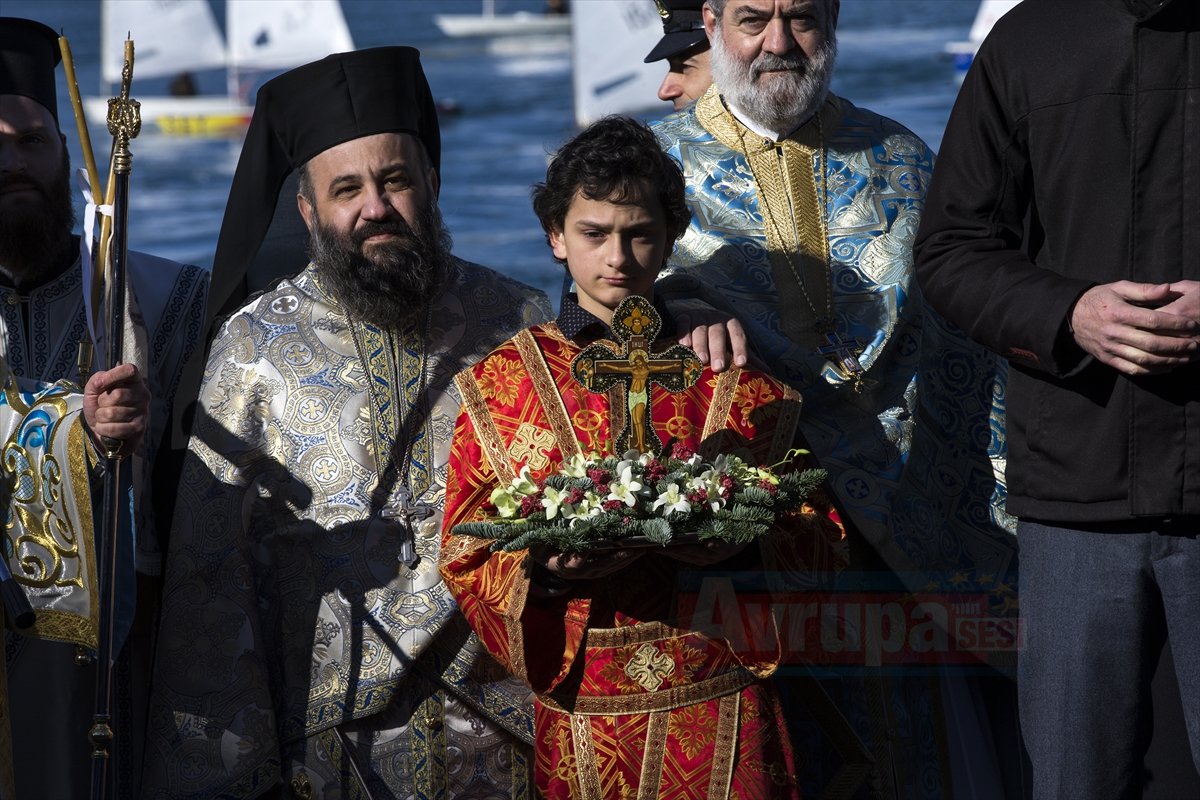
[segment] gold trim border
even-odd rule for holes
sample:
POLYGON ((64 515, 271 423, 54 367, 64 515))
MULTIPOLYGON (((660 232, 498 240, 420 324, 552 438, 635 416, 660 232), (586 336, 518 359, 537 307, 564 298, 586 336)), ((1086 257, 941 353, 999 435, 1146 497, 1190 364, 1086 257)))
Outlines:
POLYGON ((557 440, 563 462, 581 453, 581 449, 561 395, 541 349, 531 331, 527 329, 515 335, 513 341, 537 394, 549 425, 557 440))

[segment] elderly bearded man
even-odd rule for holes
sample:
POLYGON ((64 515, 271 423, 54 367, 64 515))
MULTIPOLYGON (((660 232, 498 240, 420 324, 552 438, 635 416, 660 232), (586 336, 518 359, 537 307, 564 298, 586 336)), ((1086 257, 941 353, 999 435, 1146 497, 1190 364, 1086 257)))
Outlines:
POLYGON ((291 170, 300 170, 298 207, 310 232, 310 263, 229 317, 211 349, 180 491, 166 573, 162 627, 155 678, 146 794, 159 797, 224 796, 250 798, 278 792, 299 797, 520 797, 530 791, 532 724, 528 690, 506 679, 481 651, 437 574, 437 558, 446 462, 460 401, 452 377, 520 329, 550 316, 545 296, 483 267, 455 259, 437 205, 440 141, 435 108, 415 49, 386 47, 330 56, 275 78, 262 87, 235 180, 218 250, 251 261, 275 213, 277 193, 291 170))
MULTIPOLYGON (((1014 607, 1014 548, 1002 509, 1003 425, 1003 378, 994 359, 926 307, 913 280, 911 249, 934 159, 926 144, 902 126, 828 92, 836 55, 837 0, 708 0, 703 10, 715 83, 697 103, 655 124, 660 141, 683 165, 694 217, 655 290, 670 299, 694 297, 741 319, 752 346, 774 374, 800 390, 805 399, 802 432, 829 474, 852 537, 852 568, 840 573, 837 586, 880 591, 877 607, 914 600, 918 612, 900 624, 913 627, 951 591, 979 597, 982 616, 1014 607)), ((808 794, 820 794, 831 780, 888 797, 999 797, 1001 780, 981 769, 995 760, 990 752, 971 752, 989 737, 977 727, 978 688, 942 671, 935 679, 884 669, 820 682, 834 702, 803 680, 798 750, 818 734, 837 743, 838 755, 814 755, 805 766, 808 794)), ((834 641, 838 652, 817 654, 851 670, 864 662, 867 632, 834 641)), ((903 651, 899 657, 971 659, 948 638, 925 654, 903 651)), ((790 645, 809 656, 823 641, 790 645)), ((1001 739, 1016 740, 1012 721, 1001 739)))

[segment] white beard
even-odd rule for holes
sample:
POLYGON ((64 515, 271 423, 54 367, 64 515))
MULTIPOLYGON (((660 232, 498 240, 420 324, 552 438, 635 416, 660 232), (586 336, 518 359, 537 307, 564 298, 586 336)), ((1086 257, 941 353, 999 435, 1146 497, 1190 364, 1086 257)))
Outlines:
POLYGON ((793 52, 798 63, 793 63, 793 53, 783 57, 763 52, 750 64, 739 61, 726 50, 719 27, 717 35, 711 38, 711 68, 715 84, 726 99, 757 125, 774 132, 789 133, 801 125, 817 111, 828 95, 837 53, 836 35, 831 34, 812 58, 806 58, 798 49, 793 52), (764 68, 786 66, 791 70, 774 74, 764 82, 759 80, 764 68))

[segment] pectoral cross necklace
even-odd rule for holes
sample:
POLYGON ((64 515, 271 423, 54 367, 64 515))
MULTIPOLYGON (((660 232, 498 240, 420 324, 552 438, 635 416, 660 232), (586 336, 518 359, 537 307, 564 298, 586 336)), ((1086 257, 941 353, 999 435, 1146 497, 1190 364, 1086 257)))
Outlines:
MULTIPOLYGON (((832 260, 828 247, 824 219, 828 201, 827 170, 827 150, 820 110, 814 115, 819 142, 817 210, 820 221, 820 234, 824 243, 824 308, 820 310, 809 293, 809 288, 796 264, 797 256, 787 247, 792 240, 784 237, 775 214, 772 214, 761 194, 763 183, 754 172, 754 167, 745 143, 745 130, 740 128, 743 147, 751 173, 760 189, 761 212, 764 220, 770 224, 777 240, 783 248, 788 268, 814 317, 811 329, 826 342, 816 347, 815 351, 830 361, 837 372, 853 386, 855 392, 862 392, 865 381, 865 372, 858 358, 865 346, 857 339, 843 339, 838 331, 838 322, 832 310, 832 260)), ((795 204, 789 191, 787 204, 794 233, 799 233, 795 204)), ((785 174, 784 183, 789 185, 785 174)))
POLYGON ((414 569, 419 559, 415 550, 415 533, 414 523, 425 520, 434 514, 434 508, 426 503, 413 501, 412 493, 407 481, 399 486, 395 494, 395 498, 382 508, 379 513, 383 518, 394 521, 398 520, 404 529, 400 542, 398 554, 398 561, 410 569, 414 569))
MULTIPOLYGON (((419 376, 411 402, 406 404, 401 365, 406 355, 403 347, 391 336, 393 356, 391 383, 392 406, 395 414, 397 434, 391 450, 393 457, 392 467, 399 482, 390 499, 376 514, 375 518, 398 536, 397 560, 410 570, 415 568, 420 560, 415 548, 416 524, 431 517, 435 512, 434 506, 415 499, 411 486, 412 461, 416 438, 427 409, 426 391, 428 376, 428 342, 432 313, 431 309, 426 315, 425 324, 418 332, 420 352, 419 376)), ((380 479, 384 479, 388 470, 386 464, 382 464, 380 479)))

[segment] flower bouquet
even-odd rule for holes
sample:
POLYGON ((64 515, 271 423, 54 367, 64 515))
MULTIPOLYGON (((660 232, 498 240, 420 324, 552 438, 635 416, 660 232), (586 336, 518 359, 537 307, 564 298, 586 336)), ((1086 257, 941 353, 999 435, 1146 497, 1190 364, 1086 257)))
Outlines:
POLYGON ((676 445, 661 458, 632 450, 621 456, 575 456, 564 463, 557 472, 535 482, 526 466, 509 485, 495 488, 483 509, 487 519, 456 524, 452 533, 493 540, 492 550, 516 551, 538 544, 562 552, 585 552, 633 546, 666 546, 718 540, 741 545, 768 533, 773 523, 786 513, 797 511, 826 478, 825 470, 813 469, 783 472, 777 469, 807 451, 794 450, 776 467, 751 466, 735 455, 722 454, 709 461, 676 445))

